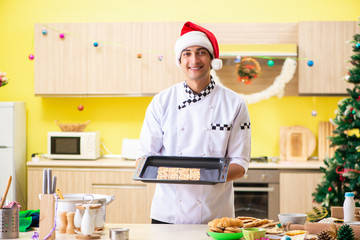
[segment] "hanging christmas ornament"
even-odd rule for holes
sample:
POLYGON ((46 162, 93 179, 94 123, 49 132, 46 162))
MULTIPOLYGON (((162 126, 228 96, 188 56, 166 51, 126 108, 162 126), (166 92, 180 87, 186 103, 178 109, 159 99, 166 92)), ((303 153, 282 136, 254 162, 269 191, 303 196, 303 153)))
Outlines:
POLYGON ((62 40, 65 36, 64 33, 60 33, 59 36, 62 40))
POLYGON ((234 61, 236 63, 240 63, 241 61, 241 56, 239 55, 237 55, 234 61))
POLYGON ((329 187, 328 190, 330 193, 332 191, 332 187, 329 187))
POLYGON ((316 108, 316 97, 312 97, 313 105, 313 109, 314 109, 311 113, 312 116, 315 117, 317 116, 317 111, 315 110, 316 108))
POLYGON ((140 53, 138 53, 137 56, 137 58, 140 58, 138 59, 142 58, 142 54, 140 53))
POLYGON ((308 66, 311 67, 314 65, 314 62, 311 60, 310 59, 307 63, 308 66))
POLYGON ((84 108, 82 104, 81 103, 78 107, 79 112, 80 111, 83 111, 84 108))
POLYGON ((242 58, 241 62, 236 65, 236 68, 238 76, 238 81, 242 82, 246 84, 250 84, 252 79, 256 78, 260 72, 261 70, 259 63, 254 59, 249 57, 244 57, 246 58, 242 58))
POLYGON ((98 42, 94 42, 93 45, 94 47, 98 47, 99 43, 98 45, 98 42))
POLYGON ((43 35, 47 35, 47 30, 45 29, 43 29, 42 32, 43 35))
POLYGON ((161 54, 158 55, 158 60, 161 61, 163 60, 163 55, 161 54))
POLYGON ((270 59, 267 63, 268 66, 270 67, 274 66, 274 61, 270 59))
POLYGON ((359 49, 360 49, 360 43, 356 43, 356 48, 359 49))
POLYGON ((34 60, 34 56, 35 55, 31 54, 27 57, 31 60, 34 60))
POLYGON ((360 96, 358 96, 357 101, 360 101, 360 96))

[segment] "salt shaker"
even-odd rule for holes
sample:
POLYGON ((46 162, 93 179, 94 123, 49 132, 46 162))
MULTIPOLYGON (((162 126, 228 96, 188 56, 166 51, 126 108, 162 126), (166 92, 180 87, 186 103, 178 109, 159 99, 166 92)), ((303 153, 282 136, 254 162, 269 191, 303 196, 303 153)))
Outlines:
POLYGON ((95 229, 98 230, 103 228, 105 224, 104 218, 102 212, 101 213, 101 208, 97 208, 99 209, 96 209, 95 218, 95 229))
POLYGON ((81 223, 83 215, 83 211, 84 207, 83 208, 81 204, 76 204, 76 210, 74 218, 74 225, 77 230, 79 230, 81 227, 81 223))
POLYGON ((344 223, 354 222, 355 208, 354 193, 352 192, 346 192, 345 195, 345 200, 343 204, 344 218, 344 223))

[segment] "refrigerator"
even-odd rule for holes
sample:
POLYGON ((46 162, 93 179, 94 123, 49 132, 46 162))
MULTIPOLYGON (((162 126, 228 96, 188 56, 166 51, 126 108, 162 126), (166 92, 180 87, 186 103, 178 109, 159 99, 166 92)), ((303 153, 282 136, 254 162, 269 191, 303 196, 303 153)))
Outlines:
POLYGON ((10 201, 17 201, 21 206, 21 210, 27 210, 27 193, 26 188, 27 184, 26 161, 26 111, 24 102, 0 102, 0 197, 4 195, 10 174, 12 176, 12 180, 6 199, 10 201))

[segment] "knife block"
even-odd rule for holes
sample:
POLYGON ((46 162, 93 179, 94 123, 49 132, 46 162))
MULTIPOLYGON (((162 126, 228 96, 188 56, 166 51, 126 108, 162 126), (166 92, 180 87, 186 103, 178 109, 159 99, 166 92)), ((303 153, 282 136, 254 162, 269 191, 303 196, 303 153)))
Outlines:
POLYGON ((55 231, 54 227, 55 221, 55 198, 53 194, 43 194, 41 195, 40 204, 40 209, 39 230, 39 239, 45 239, 51 232, 51 235, 46 239, 51 240, 55 239, 55 231))

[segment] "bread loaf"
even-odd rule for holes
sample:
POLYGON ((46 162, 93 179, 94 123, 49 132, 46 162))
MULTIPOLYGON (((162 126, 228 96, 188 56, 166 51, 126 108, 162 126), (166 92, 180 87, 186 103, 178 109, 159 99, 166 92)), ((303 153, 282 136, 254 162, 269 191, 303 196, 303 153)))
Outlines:
POLYGON ((243 225, 243 224, 242 220, 233 218, 225 217, 221 217, 223 218, 218 218, 213 220, 208 223, 209 227, 225 228, 228 227, 242 227, 243 225))

